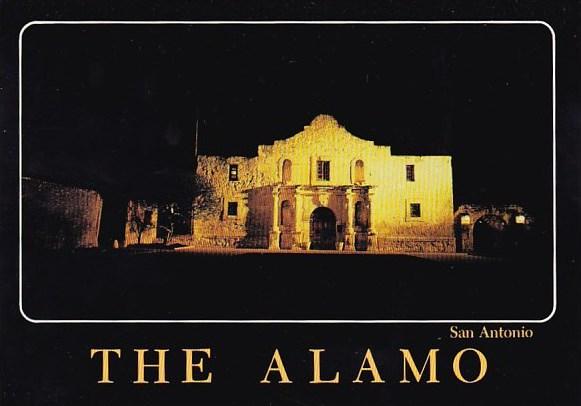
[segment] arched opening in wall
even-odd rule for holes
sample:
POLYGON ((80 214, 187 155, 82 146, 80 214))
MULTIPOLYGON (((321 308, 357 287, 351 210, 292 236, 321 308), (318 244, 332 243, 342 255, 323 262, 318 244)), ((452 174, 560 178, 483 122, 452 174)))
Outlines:
POLYGON ((281 208, 280 225, 286 226, 292 224, 292 210, 290 202, 288 200, 284 200, 281 204, 281 208))
POLYGON ((500 217, 492 215, 485 215, 477 220, 474 225, 473 234, 473 246, 475 254, 490 256, 498 256, 504 254, 504 235, 506 224, 500 217))
POLYGON ((358 201, 355 205, 355 215, 354 222, 356 227, 365 228, 368 226, 368 214, 365 205, 363 201, 358 201))
POLYGON ((365 182, 364 163, 362 160, 357 160, 355 164, 354 173, 354 183, 357 184, 361 184, 365 182))
POLYGON ((363 251, 367 250, 367 238, 368 216, 368 212, 366 209, 366 204, 362 201, 358 201, 355 205, 354 222, 356 230, 355 241, 355 250, 359 251, 363 251))
POLYGON ((281 204, 280 219, 281 231, 279 245, 280 249, 292 249, 293 235, 292 231, 293 217, 292 208, 291 204, 288 200, 284 200, 281 204))
POLYGON ((292 171, 292 163, 289 159, 285 159, 283 162, 282 169, 282 182, 283 184, 287 184, 291 183, 292 171))
POLYGON ((323 207, 319 207, 312 212, 310 219, 310 240, 311 242, 310 249, 329 250, 334 250, 336 241, 336 218, 333 212, 329 208, 323 207))
POLYGON ((504 241, 504 246, 507 255, 526 255, 535 250, 533 247, 533 234, 526 222, 526 217, 522 214, 517 214, 512 216, 505 230, 504 241))

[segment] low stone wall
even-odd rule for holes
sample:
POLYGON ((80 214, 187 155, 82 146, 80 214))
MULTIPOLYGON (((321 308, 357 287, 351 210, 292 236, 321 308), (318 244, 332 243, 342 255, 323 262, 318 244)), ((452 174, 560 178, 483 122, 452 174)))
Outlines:
MULTIPOLYGON (((173 235, 171 239, 167 243, 170 245, 175 244, 186 245, 192 245, 194 242, 194 240, 190 234, 186 234, 188 235, 173 235)), ((162 239, 158 237, 157 242, 159 243, 163 243, 163 239, 162 239)))
MULTIPOLYGON (((392 237, 385 237, 377 236, 377 250, 383 252, 403 253, 407 252, 412 253, 454 253, 456 249, 455 239, 443 237, 438 238, 392 237)), ((262 248, 264 249, 268 247, 268 236, 254 236, 251 238, 232 235, 230 236, 207 236, 197 237, 192 241, 193 245, 206 248, 262 248)), ((307 250, 306 245, 300 248, 307 250)))
POLYGON ((233 235, 227 236, 221 235, 223 236, 202 236, 194 238, 192 242, 192 245, 203 247, 230 248, 268 248, 268 236, 254 236, 250 238, 246 236, 233 235))
POLYGON ((377 238, 378 250, 388 252, 416 252, 439 253, 452 253, 456 252, 456 244, 454 238, 443 237, 433 238, 397 237, 386 237, 378 236, 377 238))
POLYGON ((239 246, 241 239, 238 237, 234 237, 230 238, 226 237, 203 237, 195 240, 195 245, 202 247, 230 248, 235 248, 239 246))

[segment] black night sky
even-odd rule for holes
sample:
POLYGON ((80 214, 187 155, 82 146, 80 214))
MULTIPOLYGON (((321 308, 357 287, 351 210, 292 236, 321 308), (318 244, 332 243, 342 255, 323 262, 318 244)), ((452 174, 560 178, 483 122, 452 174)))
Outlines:
POLYGON ((543 25, 227 25, 39 25, 28 28, 23 36, 23 175, 77 185, 132 197, 169 194, 182 190, 192 174, 195 121, 199 117, 199 154, 255 156, 257 146, 292 136, 321 112, 332 115, 354 135, 392 147, 392 154, 453 155, 455 203, 519 203, 537 212, 551 209, 552 165, 551 34, 543 25))

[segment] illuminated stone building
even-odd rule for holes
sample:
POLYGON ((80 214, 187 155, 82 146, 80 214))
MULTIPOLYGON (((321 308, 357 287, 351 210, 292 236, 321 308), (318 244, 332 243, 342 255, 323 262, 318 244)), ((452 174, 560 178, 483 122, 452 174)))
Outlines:
POLYGON ((278 249, 298 249, 377 250, 397 252, 455 252, 452 170, 450 156, 424 156, 392 155, 390 146, 380 146, 351 134, 331 116, 319 115, 299 133, 287 139, 274 141, 274 145, 259 145, 257 156, 251 158, 241 157, 197 156, 196 177, 204 192, 194 203, 193 230, 195 243, 210 246, 247 247, 278 249))

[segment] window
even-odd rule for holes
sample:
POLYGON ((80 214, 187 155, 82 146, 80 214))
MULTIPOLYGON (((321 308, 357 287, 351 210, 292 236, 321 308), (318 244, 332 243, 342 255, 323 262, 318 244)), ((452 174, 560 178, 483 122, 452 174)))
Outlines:
POLYGON ((471 224, 471 220, 470 215, 466 214, 464 214, 460 217, 461 221, 462 226, 463 225, 467 225, 471 224))
POLYGON ((290 160, 286 159, 283 161, 282 170, 282 182, 283 184, 287 184, 291 182, 292 170, 292 163, 290 160))
POLYGON ((416 218, 421 217, 421 210, 420 203, 411 203, 410 206, 410 217, 414 217, 416 218))
POLYGON ((232 181, 238 181, 238 165, 236 164, 231 164, 229 167, 229 180, 232 181))
POLYGON ((354 183, 359 184, 363 183, 365 179, 364 172, 364 164, 362 160, 357 160, 355 164, 354 179, 354 183))
POLYGON ((228 202, 227 210, 227 214, 229 217, 232 216, 237 216, 238 207, 238 203, 236 202, 228 202))
POLYGON ((291 206, 290 201, 286 200, 282 202, 281 207, 281 213, 280 224, 283 225, 291 225, 292 223, 292 219, 291 206))
POLYGON ((329 181, 330 179, 330 161, 317 161, 317 180, 329 181))
POLYGON ((406 179, 411 182, 415 181, 415 166, 413 165, 406 165, 406 179))

